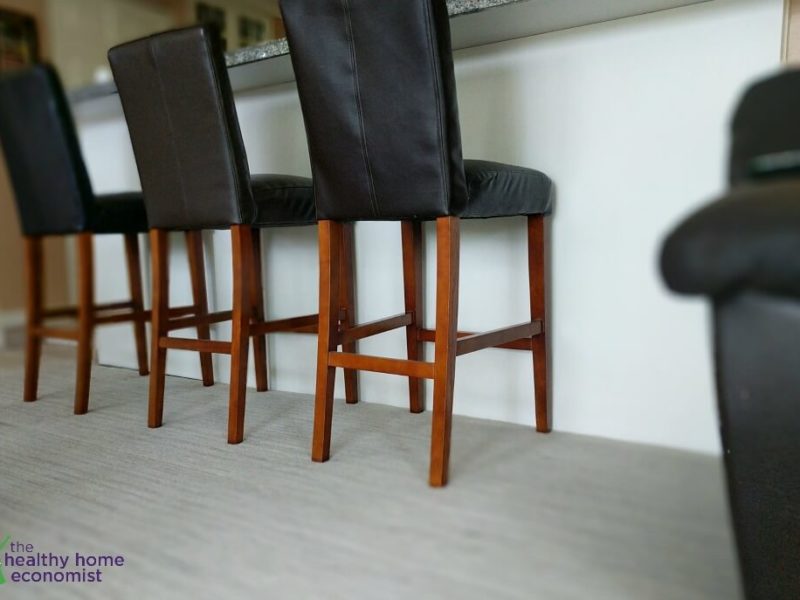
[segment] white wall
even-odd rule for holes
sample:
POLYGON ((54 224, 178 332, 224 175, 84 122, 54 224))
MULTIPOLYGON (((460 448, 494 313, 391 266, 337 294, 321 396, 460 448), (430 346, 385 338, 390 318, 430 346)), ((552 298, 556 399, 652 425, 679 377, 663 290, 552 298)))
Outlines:
MULTIPOLYGON (((656 265, 660 239, 678 219, 723 188, 727 122, 736 99, 748 81, 779 66, 782 0, 715 0, 711 3, 458 52, 456 65, 465 155, 536 167, 552 175, 559 189, 553 224, 552 316, 555 429, 710 452, 719 452, 706 307, 702 301, 672 297, 661 285, 656 265)), ((461 329, 483 329, 519 322, 527 317, 525 236, 521 219, 464 223, 462 238, 461 329)), ((458 359, 455 409, 457 413, 528 424, 533 421, 530 355, 495 349, 458 359)), ((238 96, 237 101, 252 171, 309 174, 302 122, 294 86, 281 86, 238 96)), ((310 229, 265 231, 268 316, 273 318, 315 312, 317 303, 315 231, 310 229)), ((368 320, 402 311, 400 237, 397 223, 358 224, 359 319, 368 320)), ((82 120, 82 138, 95 185, 104 191, 137 184, 124 125, 118 119, 82 120)), ((277 335, 270 337, 272 387, 311 394, 314 386, 314 337, 277 335)), ((214 305, 221 310, 230 304, 229 247, 226 233, 208 233, 214 305)), ((98 264, 101 300, 119 298, 125 291, 120 242, 103 239, 98 264)), ((365 401, 404 406, 408 387, 400 377, 363 373, 362 396, 365 401)), ((103 331, 98 338, 101 362, 130 366, 135 362, 127 327, 103 331)), ((404 356, 403 335, 399 331, 361 344, 364 352, 404 356)), ((172 352, 169 372, 197 377, 195 355, 172 352)), ((185 263, 180 263, 173 282, 174 302, 189 299, 185 263)), ((433 307, 433 237, 427 227, 427 307, 433 307)), ((218 374, 225 379, 226 358, 217 361, 218 374)))

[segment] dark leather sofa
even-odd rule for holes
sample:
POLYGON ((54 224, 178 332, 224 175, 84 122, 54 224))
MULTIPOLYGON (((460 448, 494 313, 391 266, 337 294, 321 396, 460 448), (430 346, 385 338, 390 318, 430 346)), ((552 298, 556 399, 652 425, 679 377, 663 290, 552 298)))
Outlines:
POLYGON ((666 282, 676 293, 708 295, 713 305, 714 350, 721 433, 733 521, 747 599, 800 600, 800 71, 788 71, 759 82, 747 91, 737 110, 733 122, 729 193, 692 214, 664 242, 661 265, 666 282))

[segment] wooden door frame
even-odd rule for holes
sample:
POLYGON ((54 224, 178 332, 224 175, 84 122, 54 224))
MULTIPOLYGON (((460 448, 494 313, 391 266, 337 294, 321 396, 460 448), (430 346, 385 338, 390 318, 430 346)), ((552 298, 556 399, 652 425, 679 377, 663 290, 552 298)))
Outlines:
POLYGON ((781 50, 781 62, 785 64, 800 64, 800 0, 784 0, 784 11, 781 50))

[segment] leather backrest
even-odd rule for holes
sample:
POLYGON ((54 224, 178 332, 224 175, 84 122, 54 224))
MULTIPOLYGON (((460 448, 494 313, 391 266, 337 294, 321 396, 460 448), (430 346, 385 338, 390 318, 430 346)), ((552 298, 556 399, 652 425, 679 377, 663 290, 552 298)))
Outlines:
POLYGON ((281 0, 281 9, 286 27, 308 138, 319 219, 350 220, 429 218, 448 214, 467 203, 448 18, 445 0, 281 0))
POLYGON ((89 207, 93 197, 90 183, 67 102, 59 78, 51 66, 37 65, 30 68, 10 73, 0 78, 0 137, 16 201, 22 232, 27 235, 63 234, 83 231, 88 225, 89 207))
POLYGON ((144 194, 149 224, 157 229, 182 229, 223 228, 252 221, 254 208, 246 156, 218 32, 213 27, 199 26, 159 34, 118 46, 109 50, 109 59, 128 125, 144 194))
POLYGON ((730 184, 735 184, 749 180, 785 176, 800 176, 800 116, 796 107, 800 105, 800 70, 790 70, 762 80, 749 88, 738 105, 732 124, 732 145, 729 169, 730 184))

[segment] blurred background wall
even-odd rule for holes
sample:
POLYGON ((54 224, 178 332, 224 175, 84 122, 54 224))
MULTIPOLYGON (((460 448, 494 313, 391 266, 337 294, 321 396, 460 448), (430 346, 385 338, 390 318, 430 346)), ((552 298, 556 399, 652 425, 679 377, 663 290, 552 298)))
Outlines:
POLYGON ((114 45, 161 30, 188 25, 201 21, 218 23, 226 38, 228 51, 283 35, 277 0, 218 0, 207 2, 192 0, 42 0, 46 7, 46 17, 49 25, 53 59, 68 87, 76 87, 100 80, 110 80, 106 57, 107 50, 114 45))

